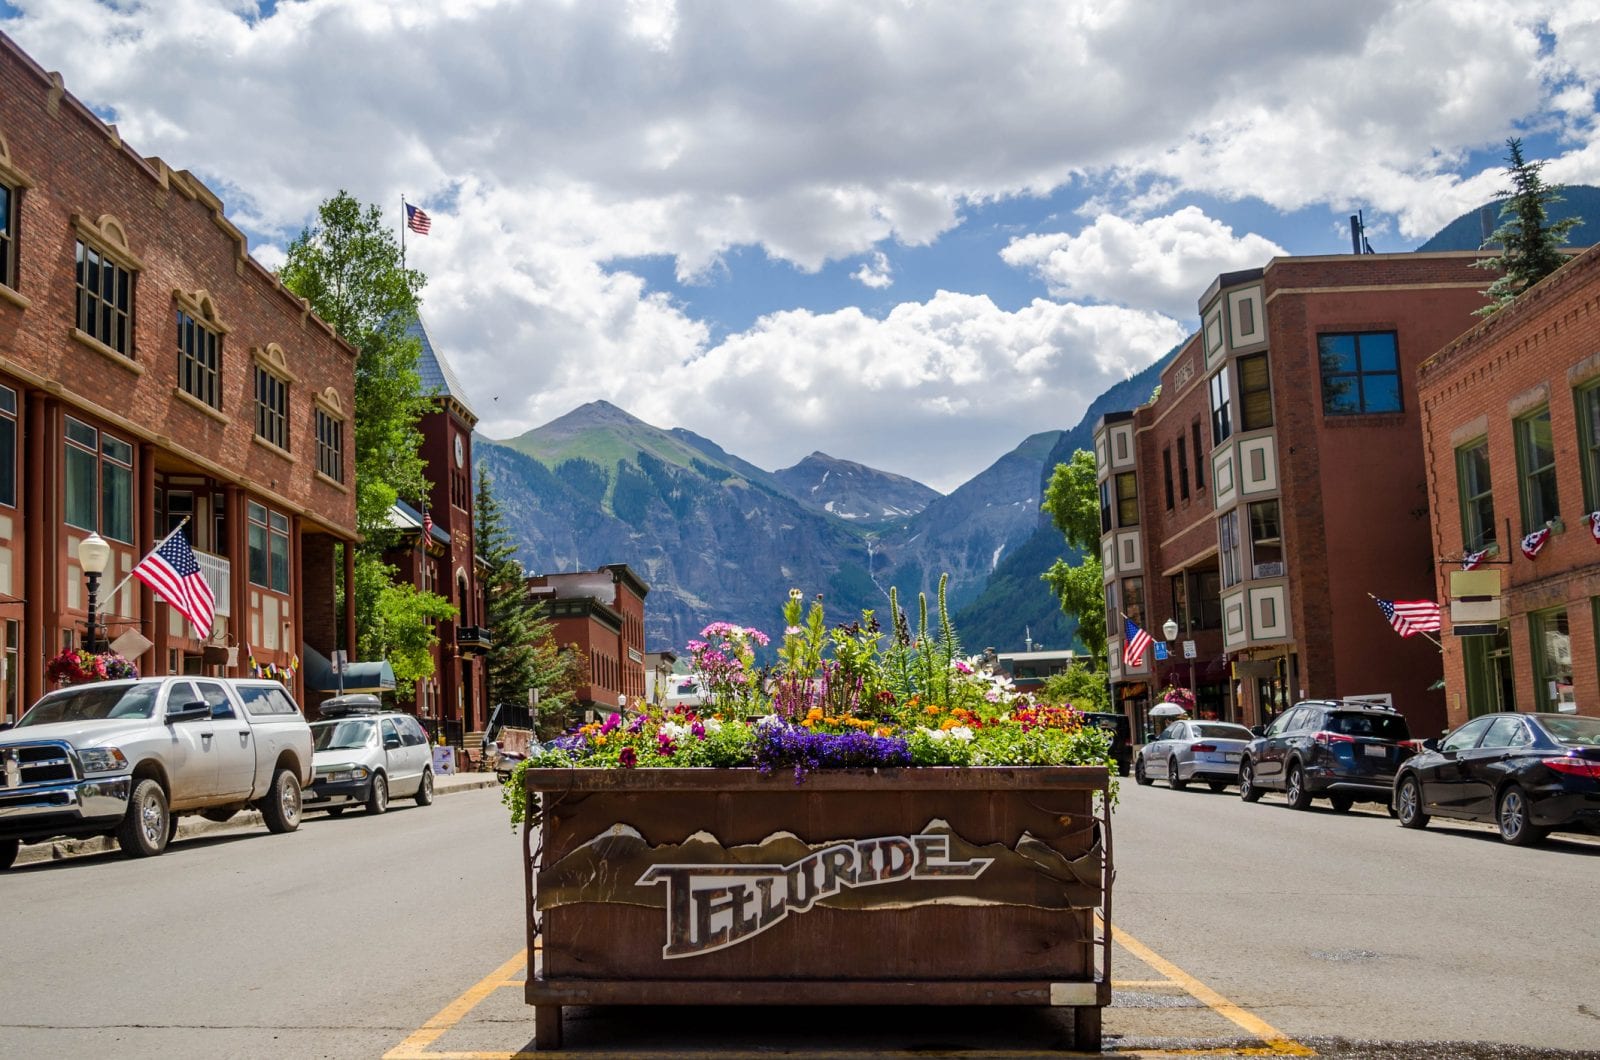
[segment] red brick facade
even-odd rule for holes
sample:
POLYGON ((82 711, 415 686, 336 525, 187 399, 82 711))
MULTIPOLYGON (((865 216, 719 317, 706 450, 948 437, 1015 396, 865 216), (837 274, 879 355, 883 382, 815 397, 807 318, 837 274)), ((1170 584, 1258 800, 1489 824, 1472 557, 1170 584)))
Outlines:
POLYGON ((1471 325, 1486 281, 1469 264, 1477 255, 1457 253, 1279 258, 1262 269, 1221 275, 1200 300, 1201 327, 1163 370, 1160 397, 1133 412, 1106 416, 1096 428, 1097 467, 1107 503, 1102 536, 1114 691, 1141 731, 1152 696, 1168 683, 1198 686, 1201 710, 1248 724, 1261 723, 1297 698, 1388 693, 1421 732, 1443 724, 1439 652, 1423 638, 1399 639, 1370 598, 1425 598, 1433 591, 1433 556, 1415 372, 1424 359, 1471 325), (1174 660, 1121 669, 1123 611, 1159 640, 1168 617, 1180 622, 1174 660), (1181 657, 1181 641, 1195 641, 1193 668, 1181 657), (1340 366, 1343 353, 1368 368, 1348 373, 1340 366), (1333 366, 1325 381, 1321 355, 1325 337, 1333 366), (1228 410, 1220 445, 1215 407, 1228 410), (1213 401, 1213 391, 1226 386, 1226 401, 1213 401), (1173 480, 1171 507, 1167 502, 1168 466, 1173 480))
POLYGON ((588 681, 579 687, 576 696, 580 710, 615 710, 626 696, 626 705, 645 701, 644 607, 649 588, 626 564, 611 564, 594 571, 533 576, 527 580, 530 595, 544 602, 553 625, 556 644, 574 646, 588 662, 588 681))
POLYGON ((99 602, 111 638, 132 627, 155 645, 136 660, 142 672, 242 672, 248 658, 290 670, 306 643, 327 652, 351 634, 353 616, 334 614, 334 544, 354 537, 351 442, 355 352, 248 255, 244 237, 225 219, 221 202, 192 175, 140 155, 0 34, 0 197, 6 209, 0 291, 0 400, 13 490, 0 499, 0 617, 7 656, 4 702, 13 716, 44 689, 43 661, 83 635, 87 601, 76 549, 89 532, 98 531, 114 548, 99 602), (224 609, 206 652, 193 629, 134 580, 114 589, 134 563, 187 514, 187 532, 224 609), (184 317, 214 338, 214 373, 181 375, 184 317), (282 399, 283 420, 258 418, 263 385, 282 399), (96 279, 103 300, 84 300, 79 275, 96 279), (99 306, 93 323, 81 314, 85 304, 99 306))
POLYGON ((1502 617, 1498 632, 1456 637, 1449 613, 1453 561, 1439 566, 1436 593, 1446 603, 1444 667, 1450 726, 1491 710, 1564 710, 1600 716, 1596 615, 1600 602, 1600 551, 1587 516, 1600 507, 1600 315, 1600 248, 1592 248, 1424 363, 1420 376, 1434 553, 1450 561, 1485 545, 1484 536, 1493 536, 1484 570, 1500 573, 1502 617), (1468 513, 1462 494, 1482 496, 1475 473, 1462 467, 1486 455, 1493 519, 1481 506, 1468 513), (1554 479, 1555 518, 1529 505, 1536 483, 1554 479), (1526 534, 1548 527, 1552 532, 1535 559, 1527 559, 1519 545, 1526 534), (1530 443, 1529 432, 1548 432, 1548 463, 1530 443))

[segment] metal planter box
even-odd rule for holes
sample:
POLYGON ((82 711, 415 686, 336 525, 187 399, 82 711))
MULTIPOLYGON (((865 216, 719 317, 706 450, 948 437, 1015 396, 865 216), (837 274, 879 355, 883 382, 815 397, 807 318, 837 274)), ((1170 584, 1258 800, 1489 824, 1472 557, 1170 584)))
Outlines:
POLYGON ((560 1048, 562 1005, 673 1004, 991 1004, 1072 1007, 1077 1049, 1100 1049, 1100 1008, 1110 1002, 1109 916, 1112 869, 1109 813, 1093 795, 1108 788, 1104 767, 922 768, 812 773, 798 785, 790 772, 763 775, 754 769, 529 769, 524 782, 540 808, 524 834, 530 965, 525 1001, 536 1007, 535 1047, 560 1048))

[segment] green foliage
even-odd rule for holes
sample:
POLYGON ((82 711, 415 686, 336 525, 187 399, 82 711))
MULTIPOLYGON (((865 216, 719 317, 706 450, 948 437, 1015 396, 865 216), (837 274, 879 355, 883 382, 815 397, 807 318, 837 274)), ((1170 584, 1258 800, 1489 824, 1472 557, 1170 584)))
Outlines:
POLYGON ((431 649, 439 642, 435 629, 437 622, 454 620, 458 610, 443 597, 410 584, 390 580, 377 593, 374 621, 372 625, 373 648, 369 658, 387 658, 394 670, 398 696, 401 690, 413 691, 416 682, 432 676, 435 670, 431 649))
POLYGON ((1043 701, 1056 704, 1070 705, 1084 712, 1110 712, 1111 702, 1108 676, 1105 672, 1094 670, 1082 663, 1075 662, 1063 673, 1053 675, 1046 680, 1039 697, 1043 701))
POLYGON ((1473 263, 1475 267, 1498 270, 1503 274, 1482 293, 1490 299, 1490 304, 1476 311, 1478 315, 1491 315, 1514 300, 1520 293, 1561 267, 1567 259, 1560 251, 1572 229, 1581 223, 1581 218, 1569 217, 1552 223, 1548 219, 1549 207, 1562 201, 1559 186, 1544 185, 1541 175, 1545 161, 1531 162, 1524 159, 1520 138, 1507 139, 1507 174, 1512 182, 1512 188, 1498 193, 1504 200, 1501 210, 1501 223, 1484 246, 1499 244, 1500 254, 1473 263))
POLYGON ((1057 465, 1046 488, 1042 507, 1065 537, 1069 545, 1077 551, 1098 553, 1100 528, 1097 476, 1092 452, 1080 449, 1075 452, 1070 462, 1057 465))
POLYGON ((586 500, 598 506, 603 500, 610 484, 609 476, 603 466, 587 459, 573 458, 561 462, 555 469, 556 475, 570 489, 586 500))
POLYGON ((476 497, 474 538, 476 550, 485 565, 480 581, 485 596, 485 621, 492 632, 493 646, 485 659, 488 702, 492 703, 524 704, 535 681, 535 641, 541 633, 547 637, 550 631, 547 623, 541 624, 533 602, 527 592, 523 568, 515 556, 516 548, 505 523, 504 513, 495 495, 487 470, 480 466, 476 497))
POLYGON ((1081 564, 1073 566, 1060 559, 1042 576, 1060 601, 1064 612, 1075 619, 1077 626, 1077 638, 1087 654, 1098 664, 1105 660, 1107 645, 1106 610, 1102 569, 1098 555, 1086 554, 1081 564))
POLYGON ((642 529, 648 516, 651 502, 656 495, 651 478, 628 461, 618 460, 615 466, 615 483, 612 494, 612 510, 617 517, 636 529, 642 529))

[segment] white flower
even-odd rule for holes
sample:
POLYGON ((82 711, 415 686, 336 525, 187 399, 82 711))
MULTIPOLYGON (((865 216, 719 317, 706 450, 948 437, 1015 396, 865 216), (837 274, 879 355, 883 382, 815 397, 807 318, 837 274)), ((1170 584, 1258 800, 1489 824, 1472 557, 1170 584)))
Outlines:
POLYGON ((955 739, 966 742, 973 740, 975 735, 973 731, 970 727, 962 726, 957 726, 947 731, 949 737, 955 739))
POLYGON ((705 731, 709 734, 714 734, 720 732, 723 726, 723 722, 715 718, 701 719, 700 721, 705 731))
POLYGON ((928 738, 936 742, 940 742, 948 738, 949 733, 944 730, 931 729, 925 728, 919 728, 919 731, 927 735, 928 738))
POLYGON ((688 736, 690 731, 687 727, 673 721, 664 721, 660 726, 660 733, 675 741, 682 740, 688 736))

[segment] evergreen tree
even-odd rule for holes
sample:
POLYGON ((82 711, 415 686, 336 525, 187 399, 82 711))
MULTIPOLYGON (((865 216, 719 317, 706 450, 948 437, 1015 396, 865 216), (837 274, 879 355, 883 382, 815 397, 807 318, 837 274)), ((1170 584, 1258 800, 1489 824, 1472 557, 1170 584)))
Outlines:
POLYGON ((402 266, 398 244, 376 206, 365 207, 343 190, 320 205, 316 222, 292 241, 279 279, 357 349, 352 440, 357 529, 362 542, 355 547, 356 658, 387 659, 394 665, 398 692, 403 699, 413 692, 415 682, 434 673, 430 649, 437 641, 434 624, 457 613, 445 598, 395 581, 395 569, 383 561, 383 551, 396 541, 387 516, 398 497, 420 497, 427 493, 418 422, 430 406, 417 371, 421 345, 404 331, 415 314, 425 277, 402 266))
POLYGON ((486 660, 488 693, 491 704, 526 704, 530 690, 539 690, 540 729, 548 734, 563 727, 581 675, 582 660, 576 651, 563 649, 555 640, 554 629, 542 605, 528 595, 523 565, 516 558, 516 545, 506 525, 503 509, 493 491, 492 480, 486 469, 480 466, 476 497, 475 545, 486 569, 482 577, 486 603, 486 618, 494 644, 486 660))
POLYGON ((1562 266, 1567 259, 1560 251, 1572 229, 1582 222, 1577 216, 1550 223, 1548 215, 1549 207, 1562 201, 1559 186, 1545 185, 1540 174, 1546 163, 1525 161, 1520 138, 1507 139, 1507 172, 1513 186, 1496 197, 1503 199, 1500 225, 1484 245, 1484 250, 1498 244, 1501 251, 1498 255, 1475 262, 1476 267, 1500 270, 1503 274, 1482 293, 1491 300, 1490 304, 1476 311, 1478 315, 1490 315, 1507 305, 1520 293, 1562 266))

